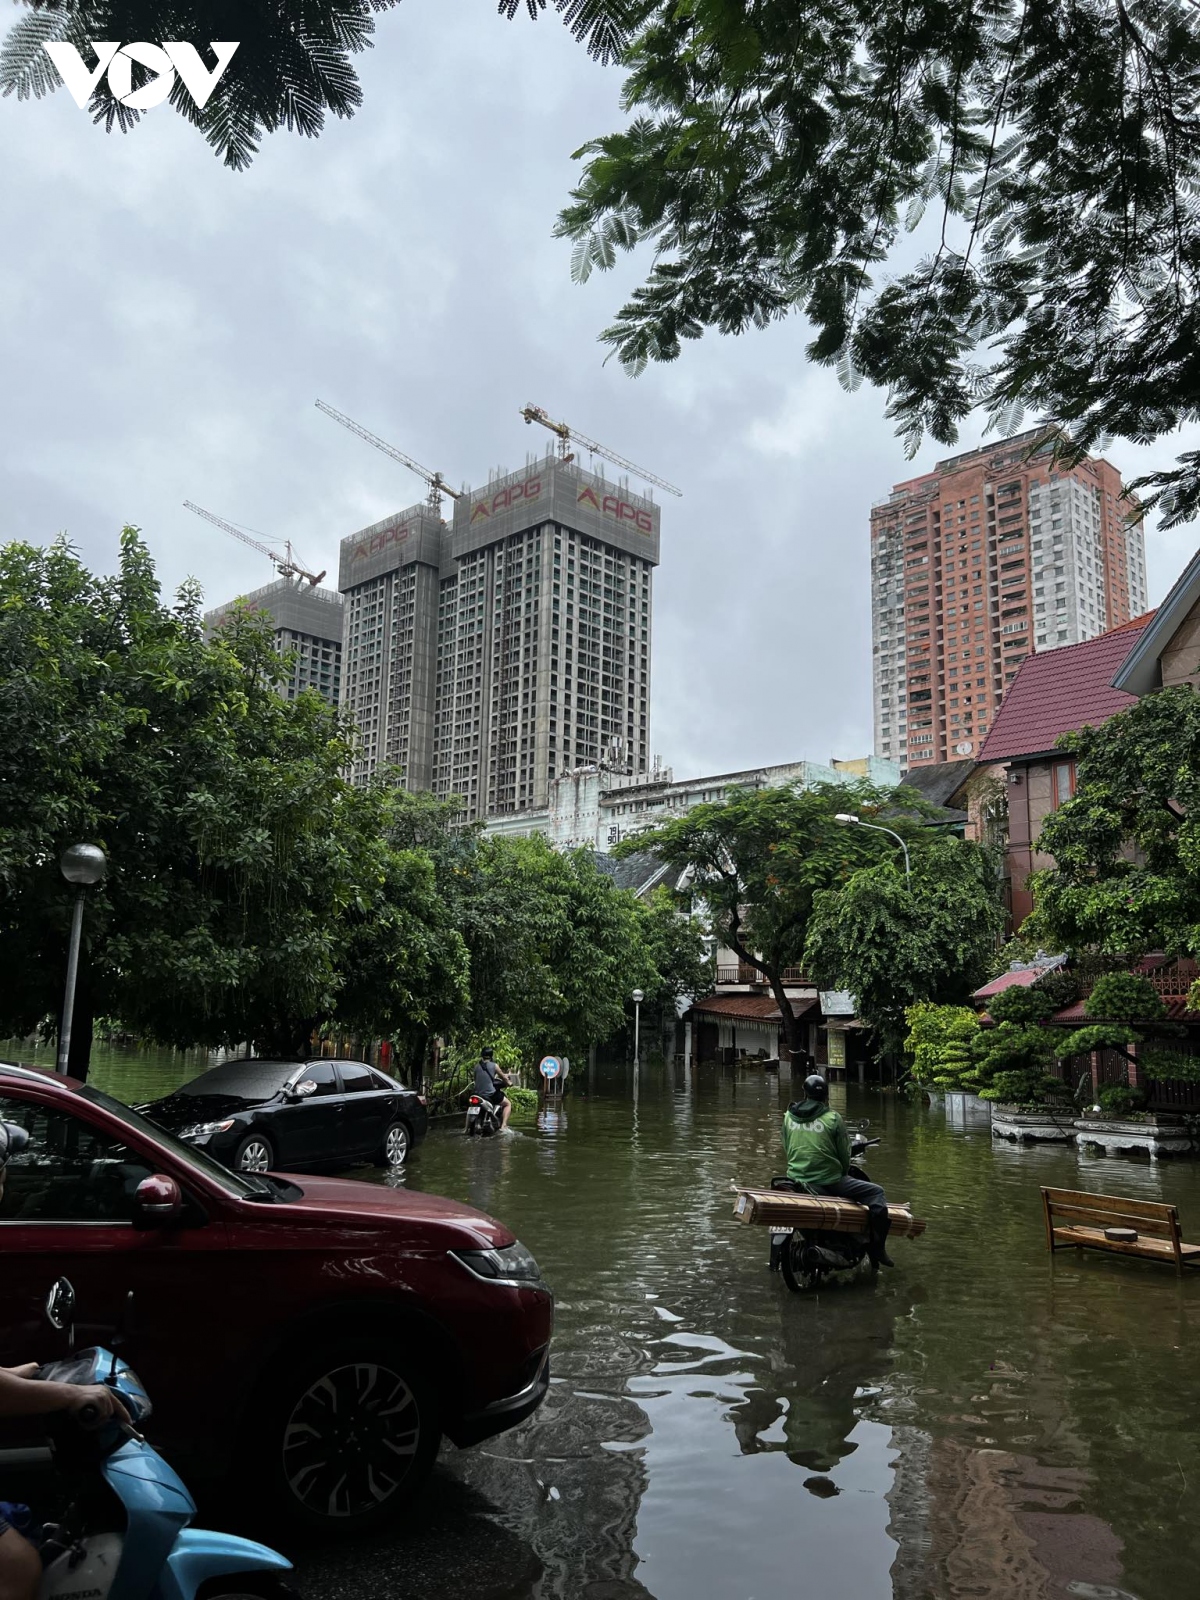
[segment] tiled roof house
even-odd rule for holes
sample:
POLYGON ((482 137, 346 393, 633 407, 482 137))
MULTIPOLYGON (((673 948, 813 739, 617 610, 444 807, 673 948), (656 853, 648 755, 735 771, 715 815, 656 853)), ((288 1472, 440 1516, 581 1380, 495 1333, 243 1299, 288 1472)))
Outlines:
POLYGON ((1148 614, 1090 640, 1026 657, 1008 691, 980 752, 979 762, 1004 774, 1008 787, 1007 871, 1013 927, 1018 927, 1033 906, 1027 883, 1030 873, 1053 864, 1051 858, 1035 850, 1044 818, 1073 794, 1075 785, 1074 760, 1056 749, 1061 735, 1099 724, 1136 702, 1136 696, 1114 686, 1113 681, 1154 617, 1148 614))

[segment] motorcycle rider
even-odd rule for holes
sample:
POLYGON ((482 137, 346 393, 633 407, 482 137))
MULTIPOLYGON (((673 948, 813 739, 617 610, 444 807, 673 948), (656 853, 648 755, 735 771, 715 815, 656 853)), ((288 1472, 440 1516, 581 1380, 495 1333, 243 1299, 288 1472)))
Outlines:
POLYGON ((823 1075, 813 1073, 804 1079, 804 1099, 790 1104, 783 1119, 782 1138, 787 1160, 787 1176, 810 1193, 835 1196, 856 1202, 869 1208, 868 1254, 873 1265, 893 1266, 885 1245, 891 1221, 884 1189, 868 1179, 851 1175, 850 1142, 842 1116, 828 1106, 828 1083, 823 1075))
POLYGON ((496 1108, 500 1114, 502 1128, 506 1128, 513 1108, 504 1091, 512 1082, 495 1061, 492 1046, 483 1046, 481 1056, 475 1067, 475 1094, 496 1108))
MULTIPOLYGON (((118 1395, 105 1385, 83 1385, 36 1381, 37 1362, 14 1368, 0 1368, 0 1419, 41 1415, 64 1411, 77 1411, 86 1406, 95 1407, 100 1417, 129 1422, 128 1415, 118 1395)), ((34 1600, 41 1583, 43 1562, 34 1546, 10 1523, 3 1511, 8 1508, 0 1507, 0 1600, 34 1600)), ((15 1124, 0 1122, 0 1204, 3 1200, 7 1161, 29 1142, 26 1130, 15 1124)))

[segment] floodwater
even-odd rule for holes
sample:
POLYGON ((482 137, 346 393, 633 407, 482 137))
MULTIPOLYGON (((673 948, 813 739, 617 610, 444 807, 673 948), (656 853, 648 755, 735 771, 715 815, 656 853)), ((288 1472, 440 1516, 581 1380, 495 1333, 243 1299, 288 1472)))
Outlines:
MULTIPOLYGON (((929 1221, 924 1238, 894 1241, 895 1271, 796 1297, 766 1268, 767 1232, 734 1222, 732 1183, 763 1183, 779 1168, 778 1125, 792 1083, 760 1069, 656 1065, 581 1074, 560 1109, 510 1137, 468 1142, 456 1128, 436 1129, 412 1157, 402 1182, 468 1201, 505 1220, 534 1250, 558 1298, 553 1387, 543 1410, 524 1427, 467 1453, 448 1448, 410 1534, 367 1547, 308 1558, 303 1573, 306 1598, 363 1594, 472 1600, 762 1600, 810 1594, 828 1599, 1188 1600, 1198 1592, 1200 1460, 1200 1277, 1181 1281, 1167 1268, 1108 1256, 1046 1255, 1038 1188, 1043 1183, 1176 1201, 1190 1237, 1200 1238, 1200 1162, 1145 1164, 1048 1147, 1022 1150, 991 1140, 988 1125, 834 1086, 834 1101, 884 1139, 870 1159, 870 1174, 929 1221), (445 1547, 418 1588, 404 1576, 428 1558, 431 1538, 445 1547), (466 1558, 481 1527, 487 1534, 477 1563, 466 1558)), ((113 1054, 95 1081, 133 1100, 156 1087, 113 1054)), ((198 1068, 176 1057, 159 1065, 179 1081, 198 1068)))

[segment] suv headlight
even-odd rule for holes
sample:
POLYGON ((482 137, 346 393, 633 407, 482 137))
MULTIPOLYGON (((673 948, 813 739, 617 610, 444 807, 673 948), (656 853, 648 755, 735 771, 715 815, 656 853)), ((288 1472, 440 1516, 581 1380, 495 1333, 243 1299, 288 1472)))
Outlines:
POLYGON ((478 1278, 488 1281, 515 1284, 542 1284, 542 1277, 537 1263, 531 1252, 518 1241, 507 1247, 476 1251, 453 1251, 449 1253, 478 1278))

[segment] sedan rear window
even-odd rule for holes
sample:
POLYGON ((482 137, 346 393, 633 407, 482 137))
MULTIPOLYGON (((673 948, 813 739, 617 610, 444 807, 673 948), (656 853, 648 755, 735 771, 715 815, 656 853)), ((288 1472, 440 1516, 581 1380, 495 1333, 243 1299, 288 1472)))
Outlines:
POLYGON ((251 1102, 261 1101, 277 1093, 294 1073, 300 1070, 300 1063, 256 1060, 238 1060, 220 1064, 180 1088, 176 1093, 190 1097, 238 1098, 251 1102))

